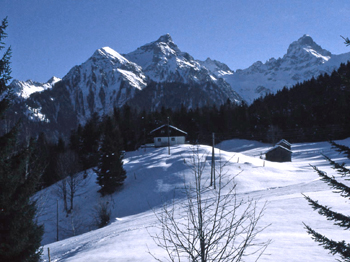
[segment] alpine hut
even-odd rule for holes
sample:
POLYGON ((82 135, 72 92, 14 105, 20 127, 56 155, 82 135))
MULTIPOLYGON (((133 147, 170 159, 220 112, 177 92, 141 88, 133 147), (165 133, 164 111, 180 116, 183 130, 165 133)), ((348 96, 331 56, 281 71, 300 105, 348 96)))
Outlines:
POLYGON ((185 138, 187 134, 188 133, 175 127, 171 125, 165 124, 151 131, 150 134, 153 135, 154 139, 154 146, 157 147, 161 147, 170 145, 170 146, 178 144, 185 144, 185 138))
POLYGON ((287 141, 283 139, 280 141, 272 148, 265 153, 266 159, 266 160, 276 162, 290 162, 292 161, 292 157, 291 144, 287 141))

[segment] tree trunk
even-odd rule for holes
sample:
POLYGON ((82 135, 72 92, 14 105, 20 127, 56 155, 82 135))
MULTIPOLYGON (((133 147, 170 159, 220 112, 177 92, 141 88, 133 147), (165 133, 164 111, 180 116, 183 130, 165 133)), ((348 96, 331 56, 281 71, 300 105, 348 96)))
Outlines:
POLYGON ((65 212, 68 212, 67 197, 67 183, 65 178, 63 181, 62 179, 62 190, 63 196, 64 208, 65 212))

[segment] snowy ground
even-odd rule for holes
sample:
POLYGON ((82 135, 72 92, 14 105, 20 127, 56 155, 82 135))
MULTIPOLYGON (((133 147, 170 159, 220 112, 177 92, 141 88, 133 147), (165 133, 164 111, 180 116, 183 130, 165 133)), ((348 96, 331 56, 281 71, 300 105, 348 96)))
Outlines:
MULTIPOLYGON (((66 217, 62 211, 62 201, 57 195, 58 186, 53 186, 39 193, 41 206, 39 220, 45 224, 43 261, 48 261, 48 248, 50 248, 51 261, 134 261, 154 261, 148 250, 160 257, 165 252, 156 246, 151 237, 158 231, 155 214, 164 202, 171 198, 175 189, 183 187, 184 179, 190 183, 193 175, 184 160, 190 156, 193 148, 188 144, 171 148, 170 157, 166 148, 150 149, 126 153, 124 166, 128 176, 122 189, 111 197, 100 198, 94 173, 90 170, 84 186, 81 187, 75 200, 74 213, 66 217), (112 212, 112 222, 102 229, 95 229, 94 220, 96 206, 103 201, 107 202, 112 212), (59 204, 59 239, 67 238, 56 243, 57 199, 59 204), (68 238, 74 234, 87 233, 68 238)), ((262 226, 272 224, 259 235, 260 240, 273 240, 259 261, 319 261, 333 261, 337 259, 315 243, 306 232, 303 225, 303 221, 316 230, 336 240, 349 240, 350 235, 345 231, 340 229, 312 210, 301 194, 306 194, 323 204, 328 205, 341 212, 349 208, 347 201, 332 192, 318 177, 309 164, 316 165, 322 170, 337 176, 322 157, 322 153, 341 162, 348 160, 335 152, 328 142, 292 144, 293 160, 288 163, 276 163, 264 161, 262 155, 271 145, 245 140, 232 140, 221 143, 216 149, 217 158, 229 162, 226 170, 231 177, 240 173, 235 179, 237 186, 237 196, 242 199, 253 198, 259 200, 260 206, 267 202, 266 210, 260 224, 262 226)), ((200 146, 200 154, 211 154, 211 147, 200 146)), ((337 142, 350 146, 350 138, 337 142)), ((210 177, 210 167, 208 162, 205 177, 210 177)), ((254 261, 252 257, 246 257, 245 261, 254 261)), ((177 201, 184 201, 179 194, 177 201)))

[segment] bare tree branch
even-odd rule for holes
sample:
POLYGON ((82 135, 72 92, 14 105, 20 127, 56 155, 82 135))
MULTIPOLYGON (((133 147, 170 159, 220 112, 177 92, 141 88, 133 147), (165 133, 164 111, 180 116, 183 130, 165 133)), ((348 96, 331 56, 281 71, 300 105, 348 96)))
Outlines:
POLYGON ((346 38, 342 36, 341 36, 344 40, 345 41, 344 44, 348 46, 350 45, 350 40, 347 36, 346 38))
MULTIPOLYGON (((238 200, 236 192, 236 185, 233 181, 235 177, 231 178, 224 173, 224 168, 228 164, 219 162, 218 173, 218 185, 216 189, 208 187, 209 183, 203 176, 206 164, 205 159, 205 155, 200 155, 198 148, 194 148, 189 162, 186 158, 185 164, 188 162, 194 176, 194 183, 184 183, 183 192, 187 200, 175 203, 175 200, 163 205, 160 213, 155 213, 159 225, 160 233, 151 236, 158 247, 165 249, 167 256, 167 261, 198 261, 203 262, 242 261, 242 257, 253 255, 257 256, 256 262, 265 250, 270 241, 262 242, 257 241, 257 235, 266 228, 258 228, 258 223, 261 219, 266 208, 265 204, 260 210, 257 206, 257 202, 249 199, 246 201, 242 200, 238 200)), ((158 261, 165 261, 163 259, 158 258, 149 251, 150 254, 158 261)))
POLYGON ((80 170, 79 158, 75 152, 71 150, 62 153, 58 156, 57 163, 57 172, 61 180, 58 184, 58 196, 63 199, 64 205, 64 209, 68 215, 73 209, 74 207, 74 197, 76 196, 78 189, 85 186, 87 181, 85 176, 77 174, 80 170), (68 199, 70 203, 70 207, 68 210, 68 199))

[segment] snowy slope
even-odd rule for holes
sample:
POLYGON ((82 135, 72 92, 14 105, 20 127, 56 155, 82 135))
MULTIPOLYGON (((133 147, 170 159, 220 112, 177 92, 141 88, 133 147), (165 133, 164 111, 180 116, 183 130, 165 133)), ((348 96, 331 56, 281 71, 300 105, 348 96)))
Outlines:
MULTIPOLYGON (((341 162, 346 159, 333 150, 328 143, 312 143, 292 144, 293 162, 285 163, 264 162, 259 156, 271 146, 253 141, 241 140, 232 140, 221 143, 216 149, 216 154, 224 161, 228 161, 228 175, 233 176, 241 172, 235 179, 237 186, 237 195, 239 199, 253 198, 259 201, 261 207, 267 200, 267 208, 260 226, 271 225, 259 235, 260 239, 273 241, 259 261, 322 261, 335 261, 334 257, 316 244, 306 233, 302 223, 304 222, 336 240, 350 239, 347 232, 336 227, 312 210, 301 193, 307 194, 324 204, 332 206, 339 210, 348 209, 348 204, 330 190, 318 177, 309 165, 313 164, 330 174, 334 174, 320 153, 325 154, 341 162)), ((182 187, 185 179, 187 184, 193 182, 193 176, 190 169, 184 162, 191 154, 192 147, 188 145, 172 147, 170 157, 166 148, 150 149, 143 151, 128 152, 125 159, 125 167, 128 176, 123 189, 107 199, 112 212, 112 221, 108 226, 78 236, 55 242, 56 230, 56 204, 55 185, 40 194, 43 198, 42 215, 38 220, 46 223, 46 231, 43 242, 44 248, 43 261, 48 261, 47 248, 51 250, 51 261, 154 261, 147 250, 160 257, 166 253, 155 245, 150 236, 158 232, 157 221, 153 212, 158 212, 161 205, 172 196, 175 188, 182 187)), ((98 196, 94 173, 90 170, 85 187, 81 189, 81 194, 77 197, 75 205, 79 211, 74 218, 78 226, 92 229, 93 207, 102 199, 98 196)), ((60 228, 65 228, 68 234, 72 219, 64 216, 60 212, 60 228)), ((200 154, 210 154, 212 148, 200 145, 200 154)), ((209 163, 204 173, 207 180, 210 176, 210 168, 209 163)), ((177 196, 178 204, 185 200, 181 194, 177 196)), ((350 139, 337 142, 350 146, 350 139)), ((251 257, 247 257, 245 261, 256 261, 251 257)))

